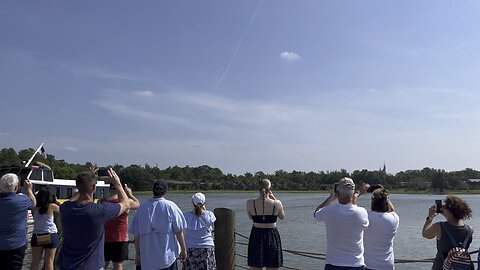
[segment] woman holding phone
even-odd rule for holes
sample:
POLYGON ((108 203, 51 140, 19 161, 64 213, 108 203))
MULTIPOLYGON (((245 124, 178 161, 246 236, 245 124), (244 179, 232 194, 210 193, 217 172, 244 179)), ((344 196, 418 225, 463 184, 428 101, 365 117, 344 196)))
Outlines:
MULTIPOLYGON (((364 256, 366 269, 371 270, 394 270, 394 254, 393 243, 399 224, 399 217, 395 211, 394 205, 390 200, 388 191, 380 185, 373 185, 368 188, 366 192, 371 193, 371 210, 367 210, 369 222, 369 226, 364 230, 364 256)), ((363 190, 360 188, 360 194, 364 194, 363 190)))
POLYGON ((422 236, 427 239, 431 239, 436 238, 437 252, 432 268, 432 270, 442 270, 444 261, 447 256, 449 251, 456 246, 453 245, 449 235, 451 235, 456 242, 464 244, 466 239, 465 249, 468 249, 472 240, 473 229, 464 223, 464 219, 470 219, 472 216, 472 211, 467 202, 453 195, 450 195, 446 197, 444 206, 437 203, 429 208, 428 214, 422 232, 422 236), (445 217, 446 221, 444 222, 437 222, 432 225, 433 219, 439 212, 445 217))
POLYGON ((251 230, 248 247, 248 265, 251 270, 264 268, 271 269, 277 269, 283 266, 283 256, 280 236, 276 227, 277 218, 284 219, 285 213, 281 201, 276 199, 272 192, 270 179, 263 179, 259 181, 258 189, 259 191, 259 198, 248 200, 246 205, 248 217, 254 222, 251 230))

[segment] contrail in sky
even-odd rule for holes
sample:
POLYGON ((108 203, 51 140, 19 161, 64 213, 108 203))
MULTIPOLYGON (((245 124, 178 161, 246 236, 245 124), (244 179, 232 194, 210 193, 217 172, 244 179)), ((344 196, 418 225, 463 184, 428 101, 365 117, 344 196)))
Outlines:
POLYGON ((225 69, 217 83, 215 89, 219 89, 218 88, 224 79, 231 66, 236 55, 242 43, 244 38, 246 35, 256 16, 257 12, 263 1, 264 0, 260 0, 252 15, 250 20, 245 30, 241 36, 239 41, 225 69))

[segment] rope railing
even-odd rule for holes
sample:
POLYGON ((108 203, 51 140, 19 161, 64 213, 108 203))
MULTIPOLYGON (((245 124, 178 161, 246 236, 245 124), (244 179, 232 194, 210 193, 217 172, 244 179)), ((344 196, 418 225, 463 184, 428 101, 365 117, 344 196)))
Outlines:
MULTIPOLYGON (((314 259, 325 260, 326 253, 311 252, 298 250, 284 249, 283 250, 283 251, 291 254, 314 259)), ((431 263, 433 262, 435 258, 425 258, 423 259, 395 259, 395 264, 420 263, 431 263)), ((250 238, 238 232, 235 232, 236 235, 240 237, 248 240, 250 238)), ((234 242, 239 245, 248 246, 248 243, 241 242, 237 241, 234 242)), ((479 250, 477 250, 469 252, 470 255, 475 254, 479 252, 479 250)), ((292 268, 285 266, 282 267, 284 268, 291 269, 295 269, 297 268, 292 268)), ((242 257, 246 257, 247 256, 236 254, 242 257)))

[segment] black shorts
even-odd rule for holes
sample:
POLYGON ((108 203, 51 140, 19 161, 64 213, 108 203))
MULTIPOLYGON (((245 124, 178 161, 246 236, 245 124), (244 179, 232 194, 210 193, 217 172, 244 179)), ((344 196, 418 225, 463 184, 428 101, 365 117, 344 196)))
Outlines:
POLYGON ((105 261, 120 262, 121 262, 128 259, 128 247, 129 243, 127 242, 105 242, 104 249, 104 253, 105 261))
POLYGON ((24 256, 25 258, 26 245, 16 249, 10 250, 0 250, 0 263, 1 269, 21 270, 23 266, 24 256))
POLYGON ((32 234, 31 242, 31 246, 34 247, 41 247, 49 249, 53 248, 57 248, 59 244, 59 240, 58 235, 57 233, 51 233, 50 236, 50 244, 46 244, 40 245, 37 244, 37 235, 47 235, 50 233, 41 233, 37 234, 32 234))

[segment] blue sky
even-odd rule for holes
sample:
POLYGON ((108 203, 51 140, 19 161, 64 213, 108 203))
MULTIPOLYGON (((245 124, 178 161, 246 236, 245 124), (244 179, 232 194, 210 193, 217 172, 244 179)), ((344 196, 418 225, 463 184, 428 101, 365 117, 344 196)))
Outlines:
POLYGON ((480 78, 480 1, 286 1, 280 0, 214 1, 70 1, 1 1, 0 6, 0 122, 0 148, 11 147, 16 149, 35 148, 44 141, 47 153, 71 163, 124 164, 157 165, 161 167, 210 165, 228 173, 291 171, 378 169, 385 163, 389 172, 428 167, 456 170, 467 168, 480 169, 480 125, 479 92, 480 78))

